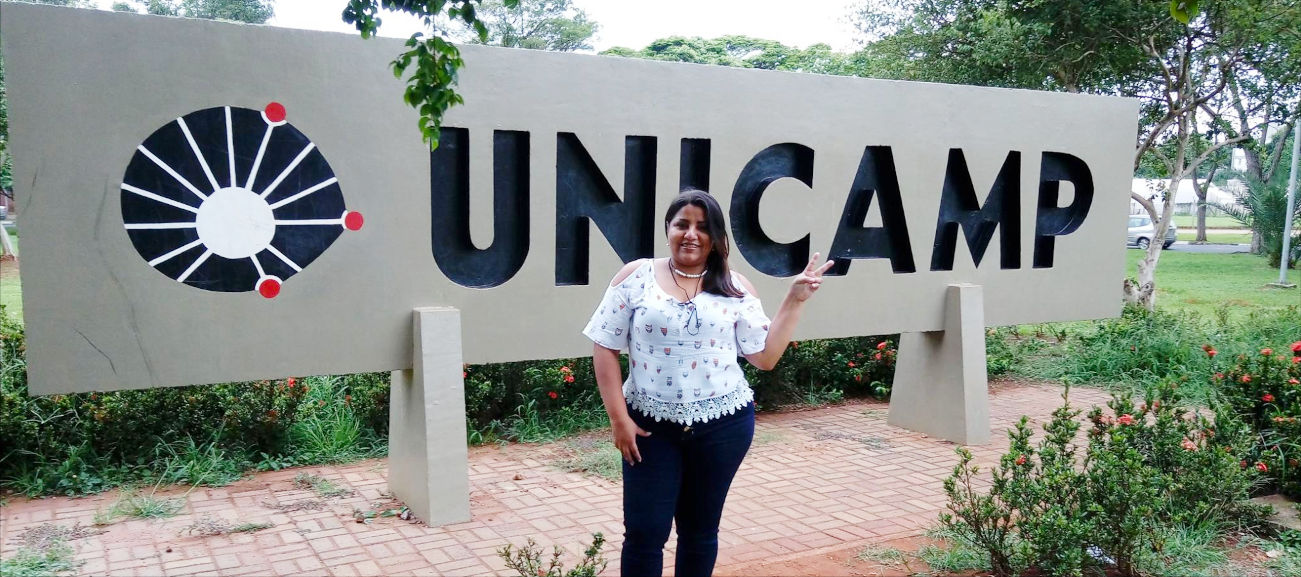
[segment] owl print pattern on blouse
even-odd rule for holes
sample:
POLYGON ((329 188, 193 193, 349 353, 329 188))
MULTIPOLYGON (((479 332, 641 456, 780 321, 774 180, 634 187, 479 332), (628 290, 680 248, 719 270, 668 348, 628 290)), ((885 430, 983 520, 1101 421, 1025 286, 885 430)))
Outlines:
MULTIPOLYGON (((738 355, 754 354, 764 349, 770 322, 757 298, 747 293, 738 299, 702 292, 689 304, 680 302, 663 290, 656 281, 652 261, 648 259, 618 285, 609 287, 583 333, 599 345, 613 350, 627 350, 629 354, 629 375, 623 388, 626 399, 636 409, 653 418, 690 425, 733 413, 753 401, 753 394, 737 361, 738 355)), ((735 275, 732 283, 746 293, 735 275)))

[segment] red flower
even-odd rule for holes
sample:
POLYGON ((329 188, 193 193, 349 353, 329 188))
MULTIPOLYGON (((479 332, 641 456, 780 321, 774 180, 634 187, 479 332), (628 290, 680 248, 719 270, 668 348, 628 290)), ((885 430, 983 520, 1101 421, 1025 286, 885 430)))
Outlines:
POLYGON ((468 371, 463 371, 463 379, 468 377, 468 371))
POLYGON ((1216 380, 1221 380, 1225 378, 1224 374, 1220 372, 1216 372, 1214 376, 1216 380))
POLYGON ((1265 348, 1260 351, 1261 356, 1270 356, 1274 353, 1273 352, 1271 348, 1265 348))
POLYGON ((291 377, 290 377, 286 379, 286 382, 289 387, 293 387, 294 386, 296 382, 295 378, 291 377))
MULTIPOLYGON (((1245 460, 1241 460, 1243 461, 1240 461, 1240 468, 1244 469, 1247 467, 1247 463, 1245 460)), ((1226 452, 1228 449, 1228 447, 1225 447, 1226 452)))
POLYGON ((855 363, 852 361, 850 361, 847 363, 848 367, 852 368, 855 367, 855 363))
POLYGON ((1025 464, 1027 460, 1026 455, 1022 454, 1017 457, 1016 462, 1015 460, 1016 465, 1020 466, 1025 464))
POLYGON ((570 374, 571 372, 571 368, 567 366, 563 366, 559 369, 562 374, 570 374))
POLYGON ((1191 440, 1186 438, 1182 441, 1181 445, 1185 450, 1190 451, 1197 451, 1197 445, 1191 440))
POLYGON ((873 358, 876 360, 881 360, 882 358, 882 353, 878 352, 879 353, 875 353, 873 358))
POLYGON ((1268 467, 1262 462, 1257 462, 1255 465, 1256 469, 1261 472, 1266 472, 1268 471, 1268 467))
POLYGON ((1299 382, 1297 378, 1290 378, 1288 382, 1289 384, 1296 385, 1301 384, 1301 380, 1299 382))
POLYGON ((1301 363, 1301 356, 1297 356, 1292 359, 1292 363, 1295 364, 1301 363))
POLYGON ((345 395, 345 404, 350 404, 352 399, 351 395, 345 395))
MULTIPOLYGON (((884 350, 888 345, 888 341, 882 341, 875 347, 879 351, 884 350)), ((1301 342, 1297 343, 1301 345, 1301 342)))
POLYGON ((862 377, 861 373, 857 375, 855 375, 855 381, 861 383, 862 377))
POLYGON ((1243 375, 1240 380, 1243 383, 1250 383, 1252 379, 1251 379, 1250 375, 1243 375))
POLYGON ((1121 425, 1130 425, 1134 423, 1134 418, 1129 414, 1123 414, 1116 419, 1117 423, 1121 425))
POLYGON ((558 398, 558 393, 554 391, 551 391, 547 393, 548 397, 549 397, 553 400, 558 398))
POLYGON ((1274 402, 1275 399, 1273 395, 1268 393, 1265 393, 1261 398, 1262 402, 1270 403, 1274 402))
POLYGON ((1291 344, 1290 349, 1294 354, 1301 355, 1301 341, 1298 341, 1291 344))
POLYGON ((1215 349, 1211 348, 1206 351, 1207 355, 1212 358, 1218 354, 1218 353, 1215 349))
POLYGON ((571 374, 569 374, 565 376, 564 381, 567 383, 572 383, 575 381, 575 377, 571 374))

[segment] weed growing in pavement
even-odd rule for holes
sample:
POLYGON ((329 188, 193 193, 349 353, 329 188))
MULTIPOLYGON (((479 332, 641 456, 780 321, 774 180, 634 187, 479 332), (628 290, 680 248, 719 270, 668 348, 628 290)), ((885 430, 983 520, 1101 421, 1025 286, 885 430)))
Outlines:
POLYGON ((890 568, 903 569, 905 573, 910 575, 914 573, 909 563, 910 555, 892 547, 880 547, 872 545, 860 550, 856 557, 859 561, 870 562, 890 568))
POLYGON ((304 489, 311 489, 319 496, 323 498, 344 497, 353 495, 355 492, 353 489, 342 487, 327 479, 319 476, 307 473, 299 473, 293 478, 293 483, 296 487, 304 489))
POLYGON ((579 446, 573 447, 578 450, 576 456, 556 461, 555 466, 567 472, 578 472, 596 476, 612 481, 619 481, 622 476, 622 455, 614 446, 608 443, 602 443, 594 447, 590 446, 585 447, 579 446))
POLYGON ((754 436, 753 444, 757 446, 783 442, 787 439, 787 435, 780 431, 766 430, 757 430, 754 436))
POLYGON ((44 577, 65 574, 75 574, 82 563, 74 560, 74 552, 71 546, 61 539, 40 550, 27 547, 20 547, 13 556, 7 559, 0 560, 0 574, 9 577, 44 577))
POLYGON ((247 532, 254 532, 273 527, 273 523, 265 522, 249 522, 238 524, 233 524, 221 518, 205 515, 194 523, 186 527, 183 532, 205 537, 247 532))
POLYGON ((83 563, 74 561, 74 553, 69 541, 99 534, 104 531, 83 527, 78 523, 69 527, 47 522, 37 526, 29 527, 13 538, 12 542, 18 545, 16 552, 11 558, 0 561, 0 575, 19 577, 56 575, 75 571, 83 563))
POLYGON ((498 556, 504 560, 509 568, 515 571, 522 577, 594 577, 605 569, 607 562, 602 552, 605 541, 603 533, 594 533, 592 543, 585 549, 583 558, 572 568, 566 571, 560 559, 565 550, 559 546, 555 546, 551 558, 545 564, 542 558, 543 550, 532 538, 528 538, 524 547, 516 548, 509 543, 498 550, 498 556))

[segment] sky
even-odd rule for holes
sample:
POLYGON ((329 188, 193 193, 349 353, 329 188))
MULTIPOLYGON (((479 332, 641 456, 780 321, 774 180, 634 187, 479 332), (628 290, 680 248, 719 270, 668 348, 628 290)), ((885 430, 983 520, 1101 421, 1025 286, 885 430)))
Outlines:
MULTIPOLYGON (((712 0, 573 0, 573 4, 601 26, 592 43, 597 52, 616 46, 638 49, 657 39, 675 35, 711 38, 725 35, 738 34, 779 41, 784 44, 802 48, 820 42, 842 51, 854 49, 854 31, 847 18, 853 5, 861 4, 862 0, 712 0)), ((340 15, 347 0, 276 0, 275 17, 267 24, 285 27, 355 33, 355 29, 341 21, 340 15)), ((398 14, 382 15, 381 36, 405 37, 422 28, 417 20, 398 14)), ((103 9, 109 7, 113 0, 96 0, 103 9)))

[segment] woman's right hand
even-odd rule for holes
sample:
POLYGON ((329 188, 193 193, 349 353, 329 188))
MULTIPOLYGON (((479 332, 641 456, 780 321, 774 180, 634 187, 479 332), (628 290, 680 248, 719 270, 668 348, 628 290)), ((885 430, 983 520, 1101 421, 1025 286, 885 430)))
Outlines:
POLYGON ((637 437, 647 437, 652 434, 640 428, 631 417, 626 417, 612 424, 614 445, 621 453, 625 461, 631 466, 642 461, 636 442, 637 437))

